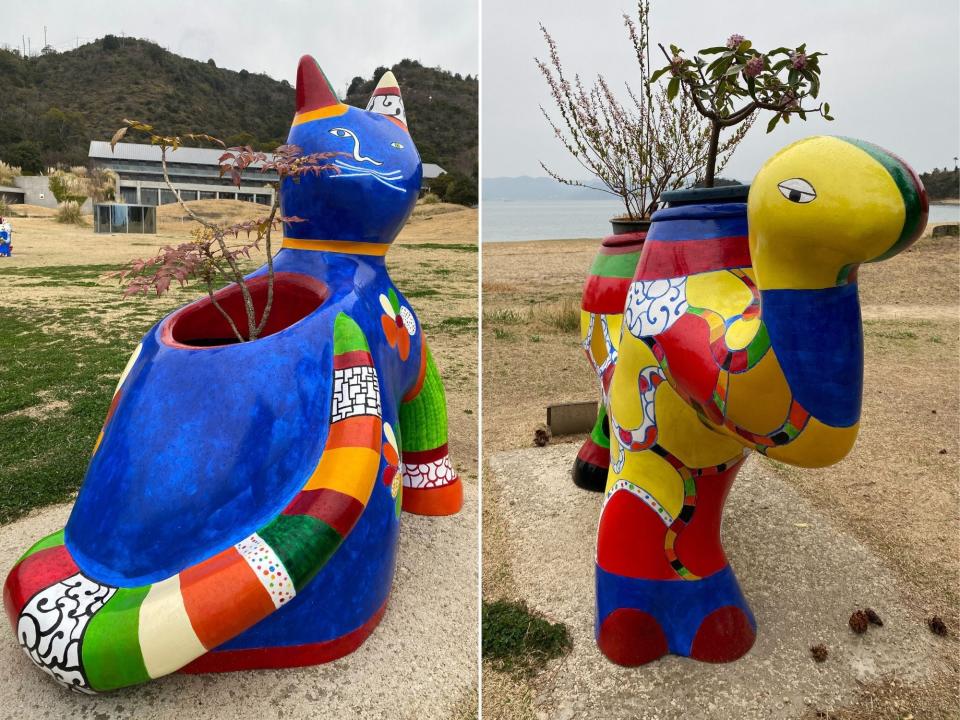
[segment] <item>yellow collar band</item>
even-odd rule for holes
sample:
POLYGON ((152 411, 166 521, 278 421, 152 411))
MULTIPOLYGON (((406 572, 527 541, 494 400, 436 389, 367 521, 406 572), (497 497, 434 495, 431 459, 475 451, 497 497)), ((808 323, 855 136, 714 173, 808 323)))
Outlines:
POLYGON ((325 240, 297 239, 284 237, 281 246, 284 249, 333 252, 349 254, 376 256, 384 256, 389 248, 391 243, 376 243, 336 240, 325 240))

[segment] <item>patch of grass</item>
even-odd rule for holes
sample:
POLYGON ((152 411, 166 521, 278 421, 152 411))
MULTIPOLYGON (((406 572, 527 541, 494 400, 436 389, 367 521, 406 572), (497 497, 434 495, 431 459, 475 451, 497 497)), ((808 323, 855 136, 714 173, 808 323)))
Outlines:
POLYGON ((484 323, 510 325, 515 325, 525 322, 525 318, 523 314, 511 308, 502 308, 484 314, 484 323))
POLYGON ((568 628, 563 623, 551 623, 540 614, 530 611, 524 602, 500 600, 492 603, 484 601, 482 611, 482 658, 491 662, 495 669, 504 672, 520 672, 532 674, 543 668, 547 662, 572 650, 572 642, 568 628))
POLYGON ((408 245, 402 244, 397 246, 408 250, 412 249, 416 250, 421 249, 432 249, 447 250, 463 252, 478 252, 478 245, 465 243, 418 243, 408 245))
POLYGON ((440 295, 439 291, 428 287, 424 287, 402 292, 405 298, 419 298, 440 295))
POLYGON ((93 445, 109 405, 116 380, 139 336, 148 326, 124 326, 123 332, 103 327, 98 317, 52 311, 34 313, 20 309, 2 308, 3 321, 0 325, 0 345, 4 350, 4 362, 0 363, 0 434, 4 439, 4 449, 0 456, 0 523, 11 522, 34 508, 67 500, 78 488, 84 475, 93 445), (46 415, 11 414, 55 400, 66 401, 69 405, 64 412, 46 415), (47 328, 65 322, 69 314, 68 326, 78 329, 78 334, 51 332, 47 328), (81 336, 90 331, 97 333, 100 343, 81 336))
POLYGON ((504 328, 496 327, 493 329, 495 339, 507 339, 512 337, 512 333, 504 328))
POLYGON ((33 267, 11 267, 3 269, 3 274, 42 279, 83 280, 96 279, 104 274, 119 269, 119 264, 90 264, 86 265, 57 265, 33 267))
POLYGON ((539 335, 531 335, 529 338, 530 342, 534 343, 538 343, 541 342, 541 336, 539 335))
POLYGON ((894 340, 915 340, 919 337, 915 332, 907 330, 874 330, 867 330, 866 334, 873 337, 894 340))
POLYGON ((444 319, 440 322, 432 326, 431 330, 444 330, 455 333, 475 331, 477 326, 477 319, 473 316, 453 316, 444 319))
POLYGON ((567 299, 562 301, 546 305, 540 305, 530 309, 546 324, 564 333, 580 332, 580 316, 581 312, 579 300, 567 299))

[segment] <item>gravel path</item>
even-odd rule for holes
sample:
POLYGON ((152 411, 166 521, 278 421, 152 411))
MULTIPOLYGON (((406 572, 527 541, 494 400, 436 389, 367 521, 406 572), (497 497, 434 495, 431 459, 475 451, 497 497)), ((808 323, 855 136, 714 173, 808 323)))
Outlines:
POLYGON ((740 661, 726 665, 710 665, 672 656, 635 670, 616 667, 599 653, 593 639, 593 581, 595 536, 601 498, 575 487, 568 476, 578 446, 561 444, 542 449, 511 450, 492 455, 487 461, 500 493, 510 547, 512 573, 519 595, 552 620, 567 623, 575 643, 571 655, 553 663, 537 680, 533 702, 535 714, 543 719, 602 718, 797 718, 819 710, 831 710, 854 700, 861 685, 892 677, 909 684, 944 670, 943 655, 954 647, 931 636, 920 614, 905 603, 892 570, 852 536, 832 524, 761 461, 749 459, 733 487, 725 515, 724 534, 728 554, 757 619, 760 633, 753 649, 740 661), (876 608, 886 624, 857 637, 846 626, 852 610, 867 606, 876 608), (811 660, 810 645, 825 643, 831 652, 825 664, 811 660))
MULTIPOLYGON (((145 685, 90 698, 64 690, 32 665, 7 628, 0 632, 0 718, 23 720, 65 718, 100 720, 124 719, 259 720, 299 718, 348 720, 354 718, 448 718, 467 704, 476 687, 477 629, 476 589, 477 585, 476 482, 465 482, 465 507, 456 517, 437 518, 403 515, 395 585, 384 619, 360 649, 337 662, 315 667, 195 676, 173 675, 145 685)), ((64 525, 71 505, 50 507, 0 529, 0 567, 7 569, 30 543, 64 525)))

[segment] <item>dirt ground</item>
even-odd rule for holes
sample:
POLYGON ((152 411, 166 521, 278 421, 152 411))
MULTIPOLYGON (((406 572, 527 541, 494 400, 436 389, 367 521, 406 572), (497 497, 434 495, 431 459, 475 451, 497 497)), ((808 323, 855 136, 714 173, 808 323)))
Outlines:
MULTIPOLYGON (((146 687, 92 699, 69 695, 30 666, 9 632, 0 633, 0 718, 90 717, 95 719, 182 717, 187 706, 197 718, 332 717, 462 718, 476 714, 478 485, 477 340, 477 210, 440 204, 418 207, 386 258, 393 278, 410 299, 422 321, 447 392, 450 455, 465 484, 466 504, 454 518, 423 518, 405 515, 392 600, 382 624, 359 651, 331 665, 294 670, 209 676, 175 676, 146 687)), ((130 259, 150 255, 157 247, 187 241, 191 224, 181 219, 182 211, 170 206, 160 209, 158 235, 95 235, 91 228, 57 224, 48 214, 28 208, 30 217, 12 217, 14 257, 0 261, 0 305, 34 309, 71 307, 94 309, 106 324, 155 318, 192 299, 198 291, 175 290, 168 297, 123 299, 115 280, 70 282, 70 266, 115 267, 130 259), (37 282, 45 268, 51 277, 37 282), (27 277, 18 269, 37 269, 27 277)), ((62 505, 45 508, 0 529, 0 564, 7 569, 30 542, 61 527, 70 506, 62 505)), ((263 209, 234 201, 203 201, 191 203, 202 215, 223 222, 240 221, 263 209)))
MULTIPOLYGON (((906 681, 894 674, 862 685, 858 696, 830 709, 834 718, 957 718, 960 714, 957 704, 960 553, 960 478, 957 459, 960 455, 960 354, 960 249, 956 238, 932 238, 927 235, 908 251, 883 264, 862 266, 859 277, 865 336, 865 384, 860 438, 852 453, 838 465, 824 470, 797 470, 761 459, 762 471, 788 486, 830 523, 848 533, 890 569, 897 590, 918 617, 942 616, 954 631, 954 638, 938 646, 937 671, 925 679, 906 681)), ((531 447, 535 427, 545 421, 545 408, 549 403, 595 399, 597 383, 579 347, 578 330, 559 320, 577 309, 581 288, 599 241, 595 239, 517 243, 492 243, 483 245, 483 422, 485 467, 483 493, 483 598, 525 598, 517 570, 532 550, 514 531, 519 513, 516 492, 489 467, 499 452, 531 447)), ((554 717, 546 708, 558 707, 551 696, 555 674, 592 671, 555 665, 527 684, 485 667, 482 694, 485 718, 554 717)), ((580 443, 584 435, 553 439, 554 443, 580 443)), ((643 668, 629 673, 631 680, 642 682, 643 668)), ((586 585, 581 600, 588 604, 592 586, 586 585)), ((544 575, 552 578, 558 571, 554 564, 544 575)))

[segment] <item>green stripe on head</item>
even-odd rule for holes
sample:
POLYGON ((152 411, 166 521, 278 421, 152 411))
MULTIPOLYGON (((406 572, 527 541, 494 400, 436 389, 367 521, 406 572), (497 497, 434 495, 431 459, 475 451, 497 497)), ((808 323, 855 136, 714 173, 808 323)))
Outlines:
POLYGON ((905 219, 901 233, 894 245, 883 254, 868 262, 878 262, 894 256, 914 242, 920 235, 925 227, 928 211, 928 203, 923 185, 909 166, 895 155, 874 144, 853 138, 838 135, 838 139, 849 143, 862 150, 881 165, 892 177, 903 199, 905 208, 905 219))
POLYGON ((369 347, 363 331, 357 323, 342 311, 336 316, 334 328, 334 353, 338 355, 354 351, 369 351, 369 347))

